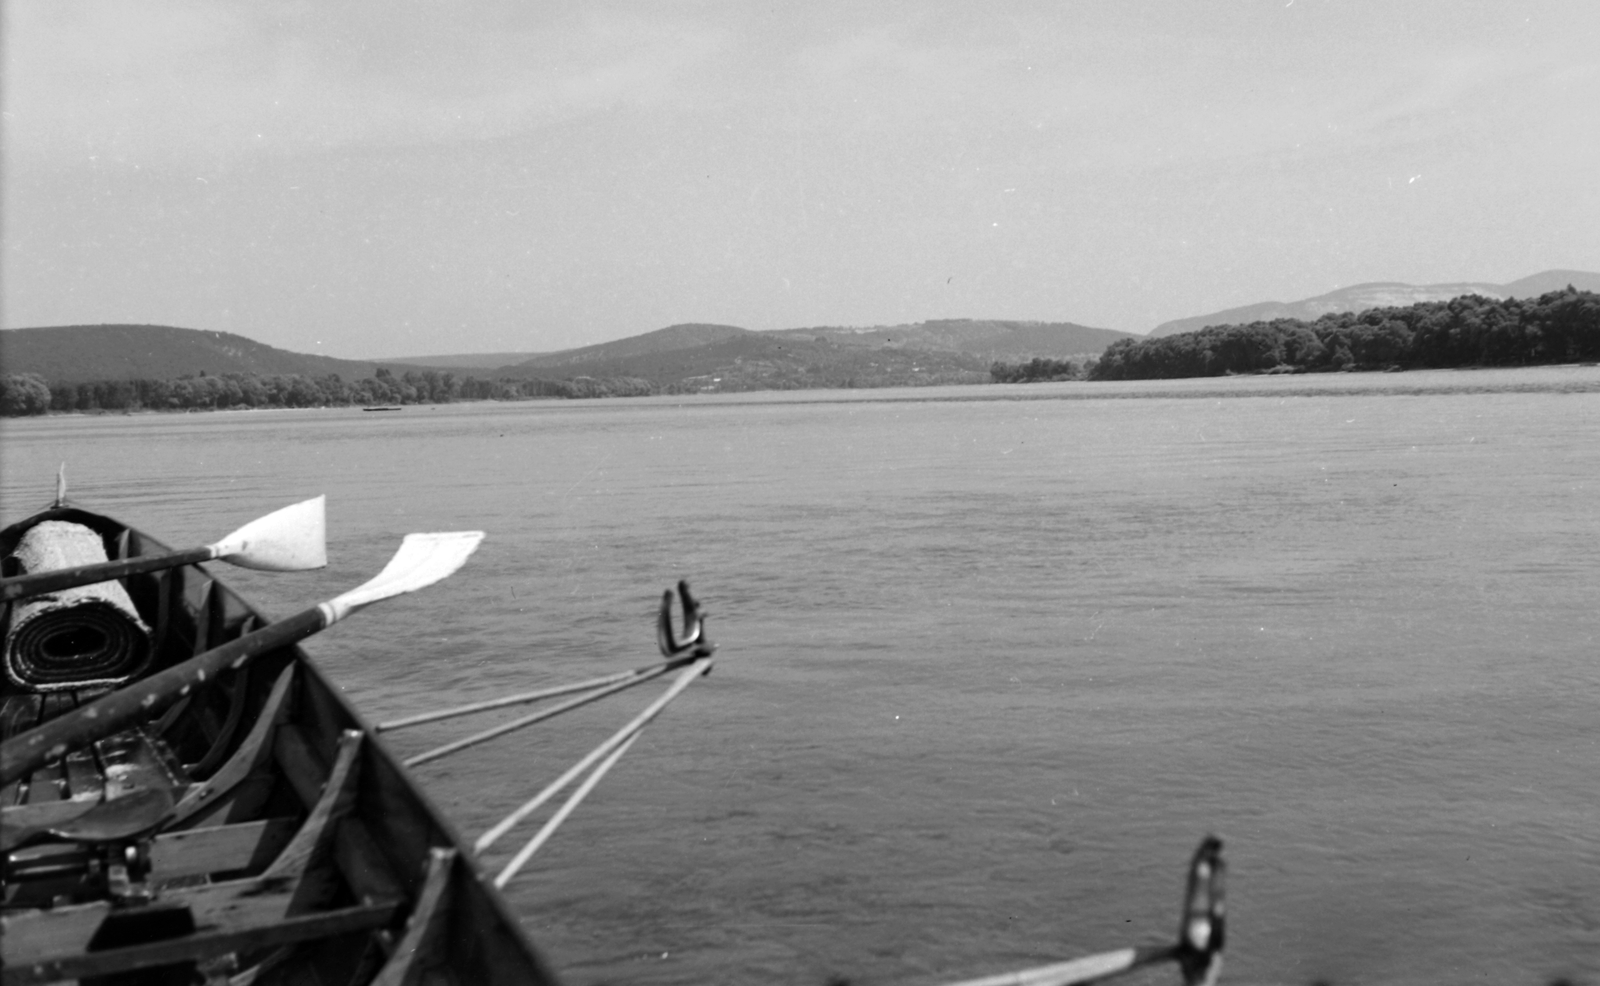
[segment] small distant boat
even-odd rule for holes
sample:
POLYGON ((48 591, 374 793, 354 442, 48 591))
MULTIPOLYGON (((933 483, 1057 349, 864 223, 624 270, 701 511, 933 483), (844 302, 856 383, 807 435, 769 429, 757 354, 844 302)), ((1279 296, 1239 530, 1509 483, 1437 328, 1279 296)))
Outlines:
POLYGON ((378 405, 374 406, 365 406, 361 409, 365 412, 392 411, 398 411, 402 410, 402 405, 378 405))

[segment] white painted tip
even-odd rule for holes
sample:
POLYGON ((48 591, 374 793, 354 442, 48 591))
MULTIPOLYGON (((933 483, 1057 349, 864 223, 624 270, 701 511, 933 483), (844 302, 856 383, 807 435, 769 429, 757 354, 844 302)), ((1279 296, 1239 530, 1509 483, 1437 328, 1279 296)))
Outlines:
POLYGON ((399 550, 381 572, 368 582, 321 605, 328 624, 336 622, 356 610, 386 598, 414 591, 447 578, 461 567, 485 537, 482 531, 411 533, 405 537, 399 550))
POLYGON ((299 571, 322 568, 327 565, 325 496, 319 496, 273 512, 243 526, 212 546, 214 556, 239 567, 269 571, 299 571))

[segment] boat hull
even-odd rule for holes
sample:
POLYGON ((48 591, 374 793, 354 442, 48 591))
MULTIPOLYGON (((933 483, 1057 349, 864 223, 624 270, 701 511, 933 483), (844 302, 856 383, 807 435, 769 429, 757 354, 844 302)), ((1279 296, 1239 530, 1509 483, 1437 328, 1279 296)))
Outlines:
MULTIPOLYGON (((4 984, 107 977, 104 982, 190 982, 199 973, 216 982, 366 982, 553 983, 557 982, 499 893, 485 880, 462 839, 361 715, 298 646, 271 651, 193 692, 168 711, 0 788, 0 815, 8 844, 3 943, 4 984), (154 827, 118 836, 117 824, 126 828, 165 797, 168 805, 154 827)), ((205 568, 196 564, 125 579, 129 596, 153 632, 152 674, 271 621, 205 568)), ((63 520, 95 529, 113 558, 166 552, 162 542, 101 514, 58 506, 0 532, 0 550, 8 555, 23 531, 42 520, 63 520)), ((103 692, 32 694, 9 687, 0 710, 0 729, 8 739, 103 692)))

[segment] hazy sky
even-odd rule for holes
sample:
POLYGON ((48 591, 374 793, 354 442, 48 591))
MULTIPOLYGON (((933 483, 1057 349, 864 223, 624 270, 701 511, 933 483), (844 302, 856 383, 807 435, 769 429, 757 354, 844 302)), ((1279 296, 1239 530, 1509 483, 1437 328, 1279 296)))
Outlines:
POLYGON ((935 3, 197 2, 8 0, 4 5, 3 325, 144 322, 233 331, 284 348, 347 357, 562 349, 696 320, 762 329, 969 317, 1060 320, 1143 333, 1165 320, 1263 300, 1294 300, 1366 280, 1506 282, 1547 268, 1600 269, 1600 3, 1448 0, 1194 0, 935 3))

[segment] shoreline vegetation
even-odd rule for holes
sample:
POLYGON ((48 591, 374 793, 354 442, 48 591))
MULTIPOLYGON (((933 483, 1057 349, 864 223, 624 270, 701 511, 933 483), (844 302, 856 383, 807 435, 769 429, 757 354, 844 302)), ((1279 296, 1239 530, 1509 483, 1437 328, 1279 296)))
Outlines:
POLYGON ((78 383, 47 382, 37 374, 13 374, 0 378, 0 417, 52 413, 172 412, 330 407, 359 407, 434 404, 482 400, 522 400, 638 396, 659 392, 648 381, 637 378, 549 380, 485 380, 438 371, 408 371, 398 375, 379 367, 372 377, 346 382, 339 373, 323 375, 230 373, 181 377, 173 380, 138 379, 93 381, 78 383))
POLYGON ((1492 299, 1472 294, 1443 301, 1326 315, 1313 321, 1283 319, 1239 325, 1210 326, 1198 331, 1150 339, 1122 340, 1109 345, 1086 376, 1091 380, 1141 380, 1257 374, 1527 366, 1600 361, 1600 294, 1569 288, 1532 299, 1492 299))
MULTIPOLYGON (((988 376, 993 383, 1148 380, 1245 375, 1551 365, 1600 361, 1600 294, 1570 288, 1531 299, 1491 299, 1470 294, 1447 301, 1327 315, 1310 322, 1294 319, 1216 326, 1159 338, 1123 339, 1112 344, 1095 360, 1037 358, 1019 364, 992 363, 988 376)), ((121 413, 434 404, 487 400, 508 401, 640 396, 704 392, 702 386, 663 385, 641 377, 546 379, 484 379, 435 370, 394 372, 378 367, 371 377, 347 381, 335 372, 326 375, 229 373, 162 380, 147 379, 50 382, 33 373, 0 376, 0 417, 55 413, 121 413)))

